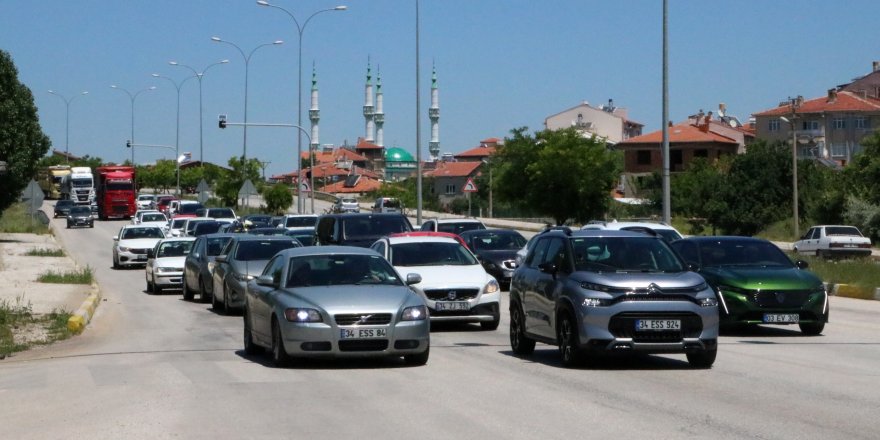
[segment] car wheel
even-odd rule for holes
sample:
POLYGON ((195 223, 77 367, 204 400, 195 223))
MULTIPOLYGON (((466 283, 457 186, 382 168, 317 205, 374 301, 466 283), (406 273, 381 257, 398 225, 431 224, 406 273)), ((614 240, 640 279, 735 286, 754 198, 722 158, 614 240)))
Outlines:
POLYGON ((258 354, 261 350, 253 341, 252 333, 249 320, 249 314, 246 308, 244 309, 243 316, 244 323, 243 338, 244 352, 249 355, 254 355, 258 354))
POLYGON ((516 355, 528 355, 532 354, 535 348, 536 342, 525 335, 524 322, 524 316, 519 306, 513 306, 510 311, 510 322, 509 333, 511 349, 516 355))
POLYGON ((153 292, 156 294, 162 294, 163 292, 163 288, 156 284, 154 275, 153 278, 152 282, 153 288, 153 292))
POLYGON ((558 333, 558 337, 559 349, 562 360, 564 366, 569 367, 575 367, 579 365, 583 362, 583 357, 579 341, 579 333, 574 320, 570 312, 564 312, 560 318, 558 333))
POLYGON ((187 301, 192 301, 194 298, 194 293, 189 287, 188 283, 187 283, 184 278, 183 287, 183 299, 187 301))
POLYGON ((705 369, 709 369, 713 364, 716 358, 717 354, 717 349, 713 349, 699 352, 691 353, 686 354, 689 364, 694 368, 705 369))
POLYGON ((817 322, 813 323, 803 323, 799 324, 800 329, 803 334, 809 336, 817 336, 821 334, 824 330, 825 322, 817 322))
POLYGON ((113 268, 115 269, 119 269, 120 267, 118 259, 118 257, 114 252, 113 261, 113 268))
POLYGON ((147 279, 146 282, 146 292, 152 294, 153 292, 153 285, 149 279, 147 279))
POLYGON ((212 309, 215 311, 220 312, 222 308, 222 303, 217 299, 216 294, 212 294, 211 297, 212 309))
POLYGON ((406 355, 404 357, 404 361, 407 365, 414 366, 421 366, 426 364, 429 358, 430 346, 430 342, 424 352, 416 354, 406 355))
POLYGON ((276 367, 286 367, 292 364, 293 359, 286 351, 281 334, 279 325, 277 321, 273 319, 272 324, 272 361, 276 367))

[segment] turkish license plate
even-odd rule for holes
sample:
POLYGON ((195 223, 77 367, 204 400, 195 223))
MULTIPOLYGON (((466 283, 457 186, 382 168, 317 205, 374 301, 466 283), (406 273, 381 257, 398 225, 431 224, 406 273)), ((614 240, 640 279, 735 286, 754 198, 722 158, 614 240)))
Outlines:
POLYGON ((344 328, 340 330, 340 339, 358 339, 381 338, 387 337, 387 329, 381 328, 344 328))
POLYGON ((763 319, 763 323, 799 323, 799 314, 764 314, 763 319))
POLYGON ((681 320, 647 319, 640 319, 635 321, 635 329, 638 331, 664 331, 681 330, 681 320))
POLYGON ((468 302, 460 301, 456 302, 446 301, 442 302, 438 300, 435 304, 435 310, 440 311, 467 311, 470 307, 468 302))
POLYGON ((145 261, 147 260, 147 256, 145 255, 136 255, 135 260, 138 261, 145 261))

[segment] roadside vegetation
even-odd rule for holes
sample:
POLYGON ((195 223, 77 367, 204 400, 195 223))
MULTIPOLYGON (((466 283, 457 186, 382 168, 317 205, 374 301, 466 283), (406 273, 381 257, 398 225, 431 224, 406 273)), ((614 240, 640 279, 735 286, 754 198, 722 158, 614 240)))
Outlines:
POLYGON ((61 257, 66 256, 63 249, 36 248, 35 248, 23 254, 27 256, 46 257, 61 257))
POLYGON ((66 272, 57 272, 50 270, 39 275, 37 279, 38 282, 61 284, 90 284, 94 281, 93 271, 90 267, 86 267, 66 272))
POLYGON ((0 300, 0 360, 13 353, 23 351, 33 346, 42 345, 69 338, 71 334, 66 326, 71 314, 65 311, 56 311, 46 314, 34 314, 30 303, 24 303, 20 297, 14 301, 0 300))
POLYGON ((874 289, 880 287, 880 262, 868 258, 857 259, 828 260, 810 256, 791 256, 795 259, 801 259, 809 263, 809 270, 817 274, 823 281, 835 284, 847 284, 859 287, 865 299, 873 299, 874 289))
POLYGON ((38 217, 28 214, 26 205, 22 203, 17 203, 12 205, 0 214, 0 232, 5 233, 18 233, 49 234, 50 230, 48 226, 42 223, 38 217))

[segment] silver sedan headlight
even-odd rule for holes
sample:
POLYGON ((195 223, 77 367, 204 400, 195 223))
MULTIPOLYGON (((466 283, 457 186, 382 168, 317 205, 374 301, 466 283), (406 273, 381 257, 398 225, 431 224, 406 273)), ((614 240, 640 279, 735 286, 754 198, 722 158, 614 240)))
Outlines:
POLYGON ((408 307, 403 310, 402 321, 415 321, 427 319, 428 315, 426 306, 421 305, 419 306, 408 307))
POLYGON ((288 308, 283 312, 287 321, 304 323, 311 322, 323 322, 323 319, 320 313, 316 309, 302 308, 288 308))

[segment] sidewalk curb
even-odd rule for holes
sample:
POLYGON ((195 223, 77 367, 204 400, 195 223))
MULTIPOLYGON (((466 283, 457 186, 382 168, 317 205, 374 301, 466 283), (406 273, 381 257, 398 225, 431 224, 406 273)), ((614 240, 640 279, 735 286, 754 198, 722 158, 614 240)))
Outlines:
POLYGON ((101 294, 97 283, 92 283, 92 291, 85 301, 81 305, 79 308, 68 320, 67 326, 69 331, 76 334, 81 333, 94 315, 95 312, 101 300, 101 294))

